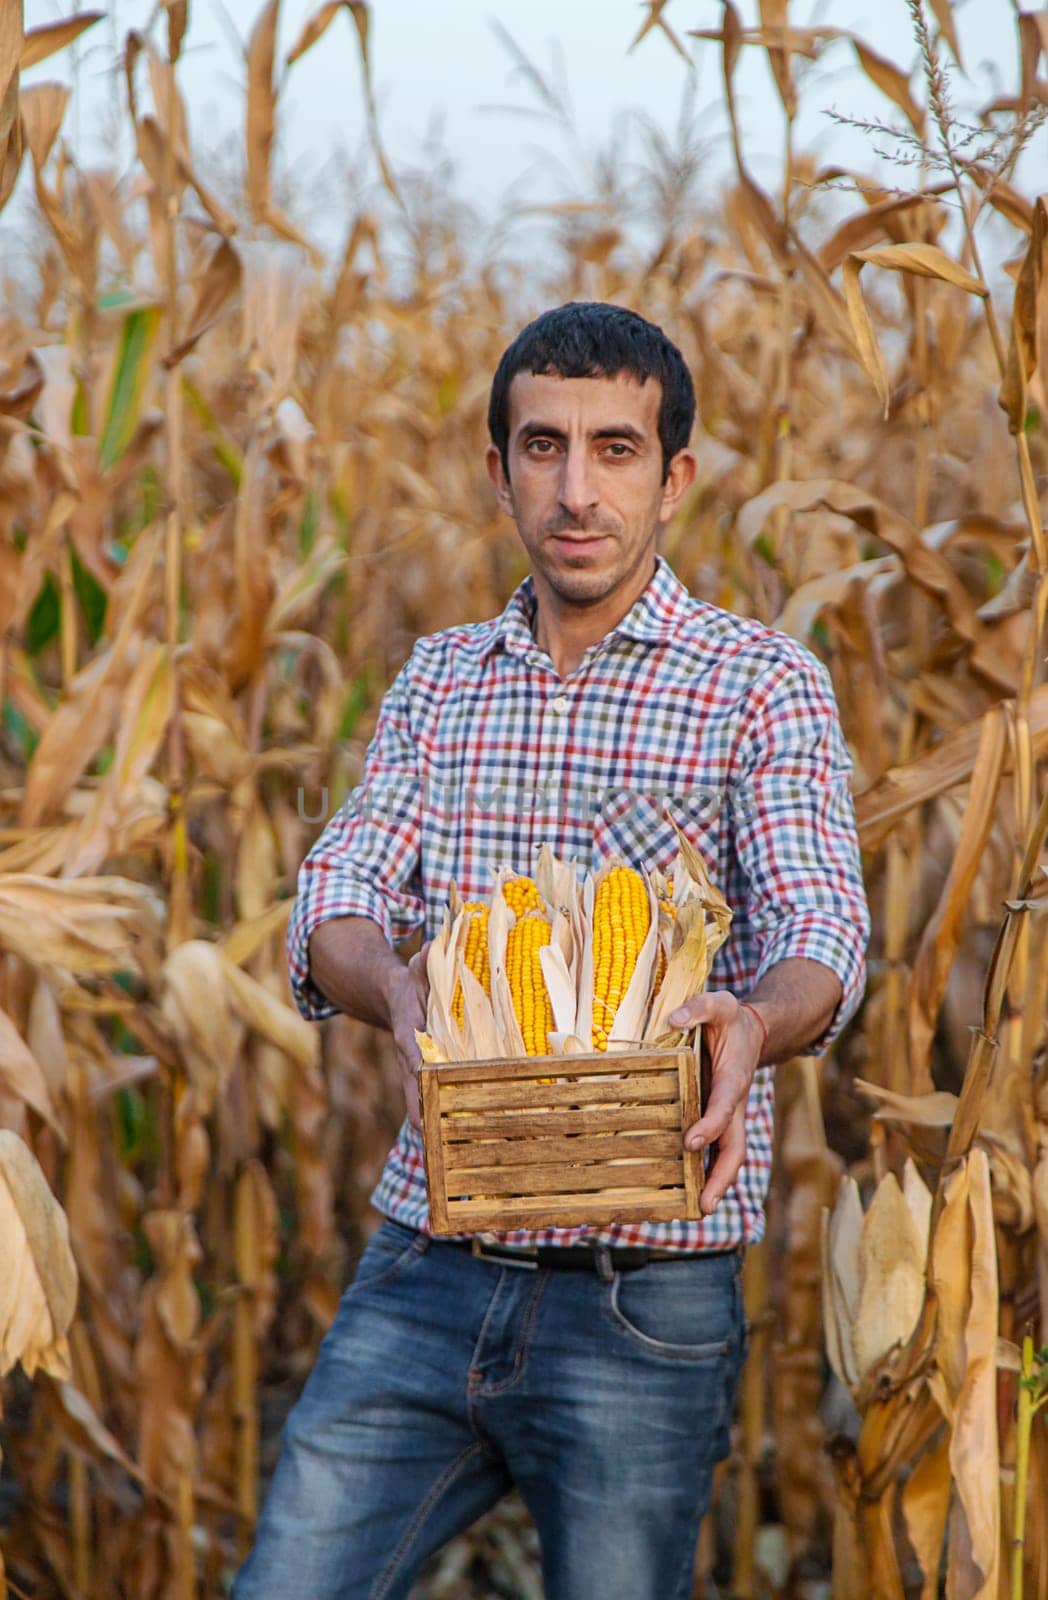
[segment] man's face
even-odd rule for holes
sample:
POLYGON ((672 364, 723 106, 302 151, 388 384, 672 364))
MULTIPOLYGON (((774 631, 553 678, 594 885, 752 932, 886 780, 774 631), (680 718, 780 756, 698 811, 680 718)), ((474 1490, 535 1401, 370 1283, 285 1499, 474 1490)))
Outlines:
POLYGON ((642 384, 630 376, 576 378, 518 372, 509 389, 508 482, 496 447, 488 447, 487 463, 502 509, 513 517, 536 574, 565 603, 589 606, 633 585, 639 572, 651 572, 658 529, 672 514, 694 476, 694 459, 687 450, 674 457, 665 484, 658 428, 661 386, 654 378, 642 384))

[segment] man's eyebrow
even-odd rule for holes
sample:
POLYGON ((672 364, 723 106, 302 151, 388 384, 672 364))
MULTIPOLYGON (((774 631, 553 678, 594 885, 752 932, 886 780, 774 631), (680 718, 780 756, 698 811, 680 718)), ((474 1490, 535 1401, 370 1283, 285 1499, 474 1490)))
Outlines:
MULTIPOLYGON (((647 443, 647 436, 632 424, 624 422, 605 425, 593 431, 587 436, 593 440, 616 439, 625 439, 640 445, 647 443)), ((517 430, 518 437, 525 439, 540 436, 562 441, 568 437, 564 430, 554 425, 536 419, 523 422, 517 430)))
POLYGON ((593 431, 589 437, 597 440, 606 439, 627 439, 639 445, 647 442, 647 436, 640 430, 630 423, 614 423, 593 431))

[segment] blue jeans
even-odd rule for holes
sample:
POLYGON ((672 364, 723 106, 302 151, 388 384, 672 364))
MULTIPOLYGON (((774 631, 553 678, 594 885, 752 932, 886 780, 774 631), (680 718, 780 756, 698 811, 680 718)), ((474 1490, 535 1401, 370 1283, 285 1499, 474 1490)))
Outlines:
POLYGON ((695 1548, 716 1462, 728 1453, 730 1422, 745 1341, 738 1253, 654 1262, 632 1272, 562 1271, 496 1264, 387 1220, 370 1239, 303 1392, 286 1423, 278 1466, 261 1516, 254 1550, 235 1582, 235 1600, 404 1600, 426 1559, 516 1486, 538 1526, 546 1600, 690 1600, 695 1548))

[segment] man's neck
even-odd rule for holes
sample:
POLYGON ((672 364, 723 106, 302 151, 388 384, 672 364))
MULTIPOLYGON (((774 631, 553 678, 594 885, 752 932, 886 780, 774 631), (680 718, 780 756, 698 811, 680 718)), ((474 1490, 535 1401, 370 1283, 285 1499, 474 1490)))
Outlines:
POLYGON ((652 580, 655 570, 655 558, 645 563, 629 580, 599 601, 586 605, 566 601, 546 584, 539 573, 534 574, 536 613, 534 627, 536 642, 550 657, 560 677, 564 679, 577 669, 586 650, 600 641, 622 621, 652 580))

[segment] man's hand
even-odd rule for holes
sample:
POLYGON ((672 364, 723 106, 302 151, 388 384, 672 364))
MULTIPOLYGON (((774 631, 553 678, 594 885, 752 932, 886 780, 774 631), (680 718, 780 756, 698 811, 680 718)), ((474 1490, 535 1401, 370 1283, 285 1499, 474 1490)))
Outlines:
POLYGON ((712 1067, 710 1096, 702 1118, 685 1132, 685 1146, 696 1151, 718 1141, 718 1156, 707 1178, 700 1205, 704 1214, 710 1214, 736 1180, 746 1154, 745 1113, 749 1089, 757 1066, 784 1061, 808 1048, 830 1025, 843 993, 839 976, 817 960, 789 956, 768 970, 744 1003, 728 991, 714 991, 693 997, 669 1015, 669 1023, 684 1030, 702 1024, 712 1067))
POLYGON ((393 977, 387 988, 391 1032, 395 1042, 404 1091, 408 1119, 413 1127, 420 1131, 421 1123, 417 1074, 421 1059, 414 1033, 425 1029, 429 982, 427 971, 427 959, 431 941, 427 941, 393 977))
POLYGON ((405 965, 376 923, 365 917, 351 916, 326 920, 313 931, 309 943, 310 972, 317 986, 340 1010, 367 1023, 390 1030, 394 1036, 409 1120, 417 1130, 420 1126, 417 1072, 421 1056, 413 1033, 424 1029, 429 986, 427 968, 430 940, 405 965))
POLYGON ((761 1058, 765 1035, 756 1016, 728 991, 714 991, 694 997, 675 1010, 666 1020, 673 1026, 687 1030, 701 1023, 712 1069, 710 1095, 701 1119, 685 1131, 685 1147, 696 1152, 717 1141, 719 1147, 716 1159, 707 1176, 700 1202, 702 1213, 709 1216, 738 1177, 746 1155, 745 1109, 750 1086, 761 1058))

